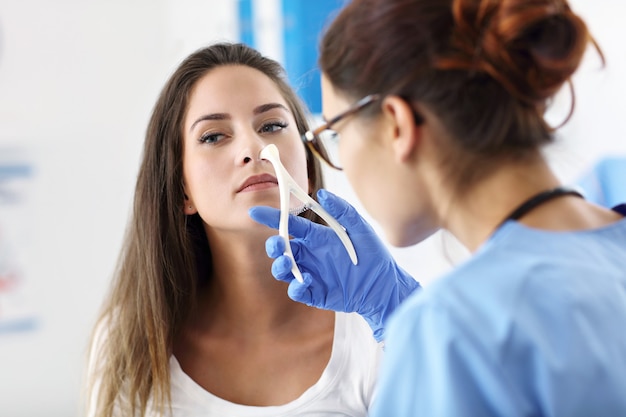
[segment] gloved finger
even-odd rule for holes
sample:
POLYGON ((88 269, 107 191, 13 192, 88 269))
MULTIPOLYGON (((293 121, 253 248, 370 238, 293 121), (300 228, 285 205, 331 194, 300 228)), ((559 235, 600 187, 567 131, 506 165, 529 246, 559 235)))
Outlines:
MULTIPOLYGON (((308 251, 307 244, 300 238, 289 239, 289 244, 291 248, 292 254, 297 264, 311 262, 311 261, 315 262, 315 258, 311 259, 311 254, 309 249, 308 251)), ((283 254, 284 252, 284 246, 283 248, 283 254)))
POLYGON ((317 197, 320 204, 343 226, 350 231, 351 228, 356 227, 362 224, 366 223, 354 207, 344 200, 330 192, 324 189, 320 189, 317 193, 317 197))
POLYGON ((272 275, 278 280, 289 282, 296 279, 292 273, 291 274, 292 263, 291 259, 287 256, 283 255, 275 259, 272 264, 271 271, 272 275))
POLYGON ((315 226, 319 226, 319 225, 306 218, 293 215, 290 215, 288 221, 288 227, 289 235, 293 237, 300 238, 306 238, 310 233, 314 233, 315 226))
POLYGON ((273 235, 267 239, 265 243, 265 247, 267 255, 271 258, 276 258, 282 255, 285 251, 286 246, 283 237, 279 235, 273 235))
MULTIPOLYGON (((292 266, 290 257, 284 256, 286 245, 284 239, 279 235, 274 235, 266 240, 266 252, 269 257, 277 259, 281 257, 287 258, 282 260, 273 267, 272 272, 275 277, 284 281, 285 276, 289 275, 290 278, 294 278, 293 275, 289 274, 292 266), (287 272, 283 272, 283 268, 287 270, 287 272)), ((289 242, 294 258, 298 262, 301 250, 301 243, 297 240, 290 240, 289 242)))
MULTIPOLYGON (((271 207, 263 206, 256 206, 249 209, 249 214, 251 218, 259 223, 272 228, 277 229, 279 228, 280 214, 280 210, 271 207)), ((288 222, 289 235, 296 237, 306 237, 309 232, 310 234, 310 228, 314 223, 307 219, 306 218, 293 215, 290 215, 288 222)), ((270 257, 275 257, 271 255, 267 252, 270 257)))
POLYGON ((250 217, 257 222, 264 225, 275 229, 279 229, 280 210, 275 208, 264 206, 256 206, 250 208, 248 212, 250 217))
POLYGON ((312 294, 309 288, 312 281, 311 275, 303 272, 303 282, 301 283, 294 278, 290 283, 288 289, 288 295, 292 300, 303 303, 309 306, 313 306, 312 294))

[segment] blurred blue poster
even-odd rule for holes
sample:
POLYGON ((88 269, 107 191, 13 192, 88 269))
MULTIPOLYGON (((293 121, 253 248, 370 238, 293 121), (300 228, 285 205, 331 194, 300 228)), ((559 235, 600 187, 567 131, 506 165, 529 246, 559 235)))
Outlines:
POLYGON ((578 183, 583 190, 587 200, 607 208, 611 208, 619 204, 626 203, 626 156, 620 156, 617 155, 600 158, 594 165, 591 170, 585 173, 580 179, 578 183))
POLYGON ((6 334, 31 330, 35 328, 36 318, 32 309, 29 288, 25 270, 26 263, 24 257, 29 237, 27 232, 30 208, 29 193, 33 175, 33 168, 27 157, 27 153, 19 149, 0 146, 0 337, 6 334))
POLYGON ((281 57, 275 56, 284 66, 290 83, 313 114, 321 114, 321 99, 320 72, 317 64, 319 44, 322 32, 331 19, 346 4, 348 0, 238 0, 239 40, 267 55, 269 51, 282 51, 281 57))

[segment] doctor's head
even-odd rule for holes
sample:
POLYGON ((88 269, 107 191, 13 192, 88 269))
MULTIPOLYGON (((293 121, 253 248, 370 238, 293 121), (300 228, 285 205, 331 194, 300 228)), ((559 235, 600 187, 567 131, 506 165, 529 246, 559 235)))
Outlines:
POLYGON ((577 68, 591 38, 583 21, 573 13, 565 0, 352 0, 328 27, 321 42, 320 65, 322 72, 323 113, 327 120, 348 110, 348 114, 331 127, 340 133, 339 156, 347 176, 366 208, 384 227, 392 243, 403 245, 415 243, 438 228, 437 193, 445 189, 459 198, 502 164, 539 158, 539 148, 553 140, 553 128, 543 119, 548 101, 570 78, 577 68))

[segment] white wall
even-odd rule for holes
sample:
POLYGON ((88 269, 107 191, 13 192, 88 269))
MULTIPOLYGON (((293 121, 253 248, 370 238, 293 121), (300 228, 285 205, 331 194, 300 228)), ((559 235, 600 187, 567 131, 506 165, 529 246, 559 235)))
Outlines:
MULTIPOLYGON (((83 359, 87 336, 109 280, 118 253, 129 209, 146 121, 163 82, 183 56, 207 42, 237 38, 235 0, 55 0, 0 0, 0 150, 17 147, 36 168, 28 187, 23 222, 28 244, 21 249, 27 262, 22 266, 30 305, 39 323, 34 331, 0 335, 0 416, 25 417, 80 416, 79 405, 83 359)), ((572 5, 586 17, 607 57, 607 68, 599 72, 592 55, 576 78, 577 113, 561 134, 565 141, 550 152, 558 171, 568 181, 580 174, 599 156, 606 153, 626 153, 626 133, 623 98, 626 94, 626 50, 623 43, 626 31, 619 18, 626 14, 626 4, 620 0, 575 0, 572 5)), ((425 284, 450 267, 440 249, 447 247, 458 257, 454 243, 437 236, 414 248, 392 249, 402 264, 425 284)), ((360 206, 342 177, 330 176, 330 187, 360 206)), ((560 96, 554 111, 562 109, 566 102, 560 96)))
POLYGON ((34 165, 35 172, 28 190, 25 209, 34 215, 23 219, 30 241, 28 247, 21 249, 27 262, 22 267, 28 301, 38 322, 36 330, 0 335, 0 416, 23 417, 49 416, 56 417, 78 416, 83 360, 88 334, 116 261, 129 209, 147 119, 162 83, 184 55, 203 44, 219 38, 234 38, 237 32, 233 3, 220 1, 128 0, 0 0, 0 153, 8 146, 20 148, 20 154, 34 165))
MULTIPOLYGON (((589 48, 580 69, 573 78, 576 95, 575 112, 571 120, 559 131, 560 141, 549 152, 556 169, 565 181, 573 180, 590 168, 598 158, 613 154, 626 155, 626 103, 623 98, 626 91, 626 46, 624 42, 626 31, 622 18, 626 12, 626 3, 622 0, 572 0, 572 6, 586 21, 595 39, 600 46, 605 56, 606 62, 604 68, 595 49, 589 48)), ((571 96, 565 88, 558 96, 550 115, 556 126, 561 122, 569 107, 571 96)))

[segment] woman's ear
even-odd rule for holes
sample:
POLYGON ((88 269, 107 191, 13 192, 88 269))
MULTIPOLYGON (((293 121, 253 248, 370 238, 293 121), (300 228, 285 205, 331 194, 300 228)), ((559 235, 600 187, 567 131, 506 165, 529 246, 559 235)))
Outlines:
POLYGON ((185 201, 184 208, 183 210, 185 215, 192 215, 197 213, 197 211, 194 206, 187 201, 185 201))
POLYGON ((184 191, 184 202, 183 211, 185 215, 192 215, 198 212, 194 205, 189 198, 186 191, 184 191))
POLYGON ((399 162, 405 162, 413 157, 421 139, 422 127, 416 120, 416 113, 408 101, 398 96, 388 96, 383 99, 382 106, 382 112, 386 122, 391 130, 392 145, 395 155, 399 162))

